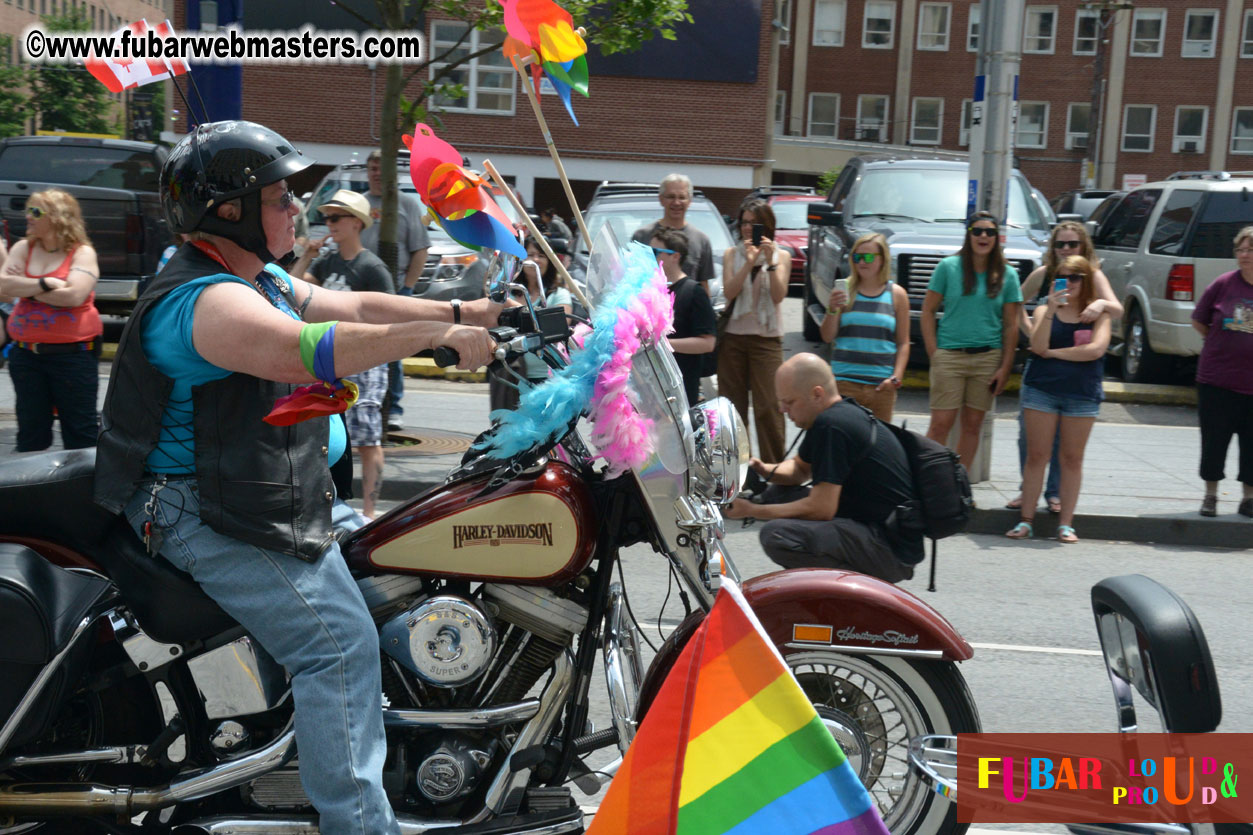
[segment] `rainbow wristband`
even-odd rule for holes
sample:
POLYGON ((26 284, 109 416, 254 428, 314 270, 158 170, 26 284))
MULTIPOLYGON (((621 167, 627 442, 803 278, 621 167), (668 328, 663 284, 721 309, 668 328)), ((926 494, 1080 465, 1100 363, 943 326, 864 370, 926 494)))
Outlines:
POLYGON ((327 322, 306 324, 302 327, 299 340, 301 360, 307 371, 316 378, 334 386, 338 380, 334 366, 334 332, 338 321, 327 322))

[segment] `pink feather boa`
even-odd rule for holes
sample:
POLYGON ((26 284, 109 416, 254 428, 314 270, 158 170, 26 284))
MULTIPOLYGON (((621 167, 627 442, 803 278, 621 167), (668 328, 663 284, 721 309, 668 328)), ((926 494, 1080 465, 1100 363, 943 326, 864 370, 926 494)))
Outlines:
POLYGON ((673 322, 673 296, 669 293, 664 274, 659 267, 651 280, 631 303, 620 310, 614 330, 615 351, 596 378, 589 417, 593 427, 590 439, 608 464, 608 475, 612 477, 644 464, 653 452, 650 441, 651 420, 640 414, 632 401, 628 384, 634 356, 641 348, 659 341, 671 331, 673 322))

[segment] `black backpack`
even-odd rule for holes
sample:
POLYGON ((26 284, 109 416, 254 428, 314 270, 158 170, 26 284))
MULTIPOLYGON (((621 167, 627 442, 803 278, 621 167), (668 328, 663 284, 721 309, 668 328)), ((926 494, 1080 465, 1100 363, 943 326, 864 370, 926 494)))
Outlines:
POLYGON ((909 429, 875 419, 871 416, 874 421, 871 440, 873 446, 879 426, 888 428, 905 449, 917 498, 917 513, 906 514, 912 517, 906 524, 931 539, 931 564, 928 591, 935 591, 937 540, 965 531, 969 524, 974 504, 972 491, 968 475, 956 453, 939 443, 909 429))

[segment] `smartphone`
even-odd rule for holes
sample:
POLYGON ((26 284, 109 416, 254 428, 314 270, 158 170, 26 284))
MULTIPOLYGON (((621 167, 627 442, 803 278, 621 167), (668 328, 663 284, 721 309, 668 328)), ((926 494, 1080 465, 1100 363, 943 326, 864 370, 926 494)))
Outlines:
MULTIPOLYGON (((849 279, 845 278, 840 278, 835 280, 833 289, 842 291, 847 296, 849 289, 849 279)), ((835 313, 835 309, 829 309, 828 313, 835 313)))
POLYGON ((760 245, 764 234, 765 228, 764 224, 752 223, 751 240, 752 245, 756 246, 760 245))
POLYGON ((1068 294, 1068 280, 1064 278, 1056 278, 1054 281, 1054 290, 1059 293, 1064 294, 1068 294))

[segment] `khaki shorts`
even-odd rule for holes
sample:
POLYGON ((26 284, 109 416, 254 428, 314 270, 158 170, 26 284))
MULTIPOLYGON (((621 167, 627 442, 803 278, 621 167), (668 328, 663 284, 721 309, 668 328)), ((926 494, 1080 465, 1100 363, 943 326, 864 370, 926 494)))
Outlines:
POLYGON ((972 354, 959 350, 937 349, 931 360, 930 377, 930 409, 935 410, 952 410, 964 407, 986 412, 992 407, 994 397, 988 385, 1000 365, 1003 350, 996 348, 985 352, 972 354))

